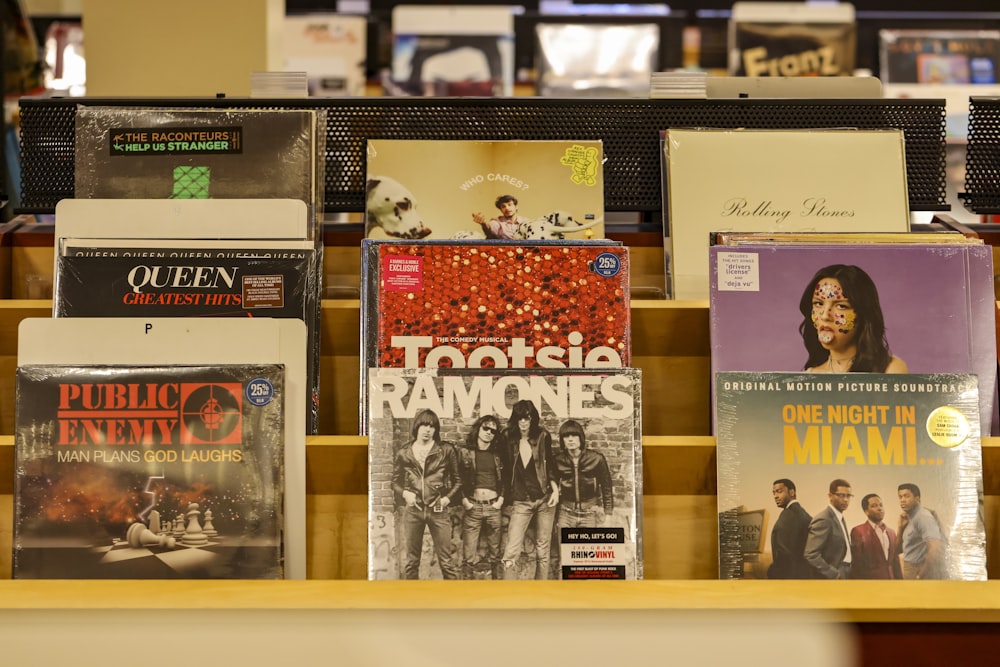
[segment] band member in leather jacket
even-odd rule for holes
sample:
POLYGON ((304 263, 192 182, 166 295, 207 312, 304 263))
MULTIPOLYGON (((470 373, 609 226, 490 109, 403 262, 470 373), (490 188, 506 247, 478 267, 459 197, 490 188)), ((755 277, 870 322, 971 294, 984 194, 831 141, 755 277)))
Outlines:
POLYGON ((562 527, 596 527, 602 525, 611 514, 614 506, 611 474, 606 459, 602 454, 586 448, 586 439, 583 427, 575 420, 568 420, 560 426, 559 439, 561 447, 555 452, 555 466, 560 492, 559 512, 557 526, 562 527))
POLYGON ((462 524, 462 574, 464 579, 472 579, 474 570, 479 563, 479 547, 480 537, 484 532, 487 545, 486 555, 493 580, 502 578, 500 558, 501 530, 501 512, 504 502, 502 482, 504 468, 501 455, 499 440, 500 422, 495 415, 483 415, 473 423, 464 445, 457 448, 462 489, 461 502, 464 509, 462 524))
POLYGON ((535 579, 550 579, 551 546, 555 509, 559 499, 559 490, 555 478, 551 446, 551 434, 541 425, 538 410, 530 400, 521 400, 514 404, 509 420, 502 437, 506 460, 509 464, 504 472, 504 501, 511 505, 511 515, 508 527, 506 547, 502 557, 506 578, 512 575, 517 560, 523 552, 525 535, 531 523, 535 524, 535 551, 536 558, 535 579))
POLYGON ((412 441, 395 453, 392 486, 397 505, 402 507, 401 521, 404 538, 405 556, 404 579, 418 579, 425 526, 429 529, 443 579, 459 579, 459 573, 455 560, 449 506, 459 498, 461 486, 458 470, 458 459, 454 446, 440 440, 440 420, 433 411, 424 409, 415 416, 411 430, 412 441))

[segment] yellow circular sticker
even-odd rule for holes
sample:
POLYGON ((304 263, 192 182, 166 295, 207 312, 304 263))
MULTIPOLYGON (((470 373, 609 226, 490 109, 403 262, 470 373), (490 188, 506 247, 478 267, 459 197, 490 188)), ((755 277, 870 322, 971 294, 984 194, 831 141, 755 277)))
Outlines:
POLYGON ((949 406, 943 406, 933 410, 928 417, 926 423, 927 432, 933 442, 942 447, 953 448, 963 444, 970 434, 970 425, 964 414, 957 409, 949 406))

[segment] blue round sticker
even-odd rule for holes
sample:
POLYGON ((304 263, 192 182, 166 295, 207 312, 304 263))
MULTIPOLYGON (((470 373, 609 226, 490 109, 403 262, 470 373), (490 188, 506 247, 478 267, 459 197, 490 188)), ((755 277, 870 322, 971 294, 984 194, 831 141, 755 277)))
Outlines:
POLYGON ((274 388, 272 384, 268 379, 259 377, 248 382, 245 388, 245 395, 249 403, 259 407, 264 406, 271 402, 274 397, 274 388))
POLYGON ((601 252, 595 259, 592 266, 592 270, 599 275, 610 278, 616 276, 621 270, 622 266, 618 256, 609 252, 601 252))

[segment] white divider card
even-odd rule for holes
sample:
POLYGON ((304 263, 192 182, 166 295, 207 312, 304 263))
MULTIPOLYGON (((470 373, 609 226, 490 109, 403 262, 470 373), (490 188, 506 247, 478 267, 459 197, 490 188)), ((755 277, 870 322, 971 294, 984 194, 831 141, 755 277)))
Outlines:
POLYGON ((56 206, 53 306, 53 317, 224 317, 299 317, 309 326, 310 382, 313 396, 308 405, 308 432, 318 432, 322 248, 309 234, 310 225, 306 204, 296 199, 64 199, 56 206))
MULTIPOLYGON (((283 521, 284 579, 302 579, 306 578, 305 461, 305 403, 307 391, 306 325, 298 319, 251 318, 28 318, 20 323, 18 337, 17 367, 40 366, 142 366, 146 367, 193 366, 220 367, 235 365, 280 365, 284 367, 284 496, 283 521)), ((260 399, 248 393, 244 400, 252 402, 260 399)))
POLYGON ((310 226, 306 204, 296 199, 88 199, 66 198, 56 204, 56 238, 147 238, 152 239, 175 238, 205 239, 226 238, 269 239, 308 239, 310 226))
POLYGON ((767 130, 677 129, 666 130, 664 142, 668 220, 665 247, 670 249, 669 268, 673 299, 707 299, 709 295, 709 247, 711 233, 727 231, 766 232, 909 232, 909 211, 903 131, 894 129, 767 130))

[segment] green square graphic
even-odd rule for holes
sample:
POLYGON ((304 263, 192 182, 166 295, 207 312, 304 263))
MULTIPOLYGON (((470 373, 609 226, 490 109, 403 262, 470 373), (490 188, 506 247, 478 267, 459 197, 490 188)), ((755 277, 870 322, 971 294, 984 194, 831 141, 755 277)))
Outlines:
POLYGON ((210 166, 176 166, 173 171, 173 191, 170 198, 179 199, 206 199, 210 197, 209 191, 210 181, 210 166))

